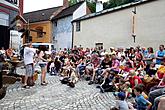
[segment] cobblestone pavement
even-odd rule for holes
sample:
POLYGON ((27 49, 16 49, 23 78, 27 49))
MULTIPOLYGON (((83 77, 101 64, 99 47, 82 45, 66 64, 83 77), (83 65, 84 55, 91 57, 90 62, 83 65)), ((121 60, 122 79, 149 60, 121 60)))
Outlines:
POLYGON ((77 83, 75 88, 71 88, 66 85, 61 84, 58 76, 51 76, 47 75, 48 85, 46 86, 42 86, 41 87, 39 79, 36 83, 35 86, 28 89, 21 88, 21 84, 20 82, 16 82, 15 84, 9 86, 7 90, 7 93, 4 99, 0 100, 0 110, 109 110, 111 106, 113 106, 115 103, 114 97, 113 97, 112 93, 100 93, 99 89, 96 88, 96 85, 88 85, 86 81, 80 81, 77 83))

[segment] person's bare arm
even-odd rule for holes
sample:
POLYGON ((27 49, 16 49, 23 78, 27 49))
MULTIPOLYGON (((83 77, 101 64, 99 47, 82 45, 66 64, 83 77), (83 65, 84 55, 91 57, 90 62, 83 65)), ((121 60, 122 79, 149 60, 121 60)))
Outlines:
POLYGON ((138 85, 138 79, 135 79, 135 86, 138 85))

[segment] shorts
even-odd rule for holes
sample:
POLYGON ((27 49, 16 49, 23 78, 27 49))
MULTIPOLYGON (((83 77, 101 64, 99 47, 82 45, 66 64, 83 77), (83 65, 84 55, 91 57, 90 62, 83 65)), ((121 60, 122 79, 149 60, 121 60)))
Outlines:
POLYGON ((33 64, 29 64, 25 66, 26 72, 25 74, 28 76, 32 76, 34 72, 34 69, 33 64))
POLYGON ((45 63, 41 63, 38 65, 42 68, 46 67, 47 64, 45 63))

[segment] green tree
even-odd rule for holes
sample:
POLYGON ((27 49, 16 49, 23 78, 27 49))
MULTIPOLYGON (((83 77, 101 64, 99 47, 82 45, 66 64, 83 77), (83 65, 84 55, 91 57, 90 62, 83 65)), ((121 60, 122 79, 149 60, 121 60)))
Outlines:
POLYGON ((77 3, 77 0, 69 0, 69 6, 71 6, 77 3))
POLYGON ((87 5, 92 13, 96 12, 96 3, 94 2, 87 2, 87 5))
POLYGON ((110 0, 108 1, 103 3, 103 8, 106 9, 112 8, 115 7, 129 3, 134 1, 136 0, 110 0))

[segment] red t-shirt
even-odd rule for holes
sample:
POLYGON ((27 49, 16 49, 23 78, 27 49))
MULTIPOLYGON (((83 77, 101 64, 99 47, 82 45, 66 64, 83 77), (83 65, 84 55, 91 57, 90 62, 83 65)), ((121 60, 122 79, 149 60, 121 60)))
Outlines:
POLYGON ((129 80, 132 87, 133 89, 135 85, 135 79, 138 79, 138 84, 141 84, 142 82, 142 80, 137 76, 132 77, 134 78, 130 77, 129 80))

